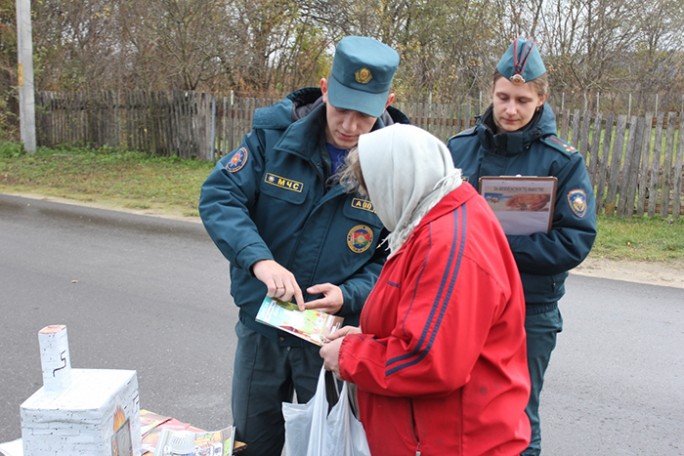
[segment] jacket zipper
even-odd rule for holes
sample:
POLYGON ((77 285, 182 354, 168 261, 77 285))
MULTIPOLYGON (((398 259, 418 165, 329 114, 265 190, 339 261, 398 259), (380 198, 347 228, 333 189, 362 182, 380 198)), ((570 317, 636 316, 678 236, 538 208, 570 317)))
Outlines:
POLYGON ((413 401, 410 401, 412 427, 416 443, 416 447, 415 456, 421 456, 421 446, 420 439, 418 433, 417 425, 415 417, 413 401))
MULTIPOLYGON (((312 214, 317 212, 322 205, 320 201, 326 198, 328 192, 326 188, 325 179, 325 174, 321 167, 317 166, 315 162, 309 159, 308 163, 315 171, 322 183, 323 188, 323 192, 321 197, 311 209, 312 213, 308 215, 302 227, 306 227, 311 219, 312 214)), ((318 260, 311 272, 311 276, 305 279, 310 283, 314 284, 314 279, 316 275, 316 271, 318 270, 318 260)), ((295 260, 295 256, 291 256, 288 260, 286 266, 290 271, 292 264, 295 260)), ((296 240, 296 244, 293 252, 297 252, 301 241, 301 236, 298 236, 296 240)), ((308 300, 308 295, 303 289, 304 299, 308 300)), ((334 212, 330 217, 334 218, 334 212)))

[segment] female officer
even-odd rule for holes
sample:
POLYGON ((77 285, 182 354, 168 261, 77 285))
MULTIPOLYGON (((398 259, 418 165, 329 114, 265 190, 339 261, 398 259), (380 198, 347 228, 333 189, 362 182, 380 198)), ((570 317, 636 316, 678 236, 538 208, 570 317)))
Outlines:
POLYGON ((532 389, 526 412, 530 420, 532 431, 530 445, 522 455, 539 455, 541 451, 539 400, 546 368, 556 343, 556 334, 562 330, 562 319, 557 305, 565 291, 564 284, 569 270, 580 264, 589 253, 596 235, 595 201, 591 183, 582 156, 570 145, 557 137, 556 120, 551 107, 546 103, 549 88, 548 75, 534 39, 515 39, 496 66, 492 88, 492 103, 473 128, 464 131, 450 138, 448 145, 456 167, 462 169, 463 177, 479 189, 479 178, 485 176, 556 176, 557 183, 551 228, 546 232, 539 232, 528 235, 506 235, 514 255, 522 280, 526 304, 527 355, 532 389))

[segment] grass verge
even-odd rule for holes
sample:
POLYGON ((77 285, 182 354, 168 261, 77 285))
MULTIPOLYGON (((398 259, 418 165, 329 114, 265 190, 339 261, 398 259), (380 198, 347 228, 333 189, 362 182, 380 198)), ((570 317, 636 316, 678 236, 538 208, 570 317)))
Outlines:
MULTIPOLYGON (((106 149, 40 149, 34 154, 26 154, 17 143, 0 143, 0 192, 44 195, 89 203, 97 203, 110 207, 187 217, 198 217, 197 206, 200 186, 213 167, 213 163, 203 161, 151 156, 143 153, 106 149)), ((657 217, 624 219, 613 217, 599 216, 598 227, 599 232, 591 257, 619 260, 684 263, 684 217, 674 220, 657 217)))
POLYGON ((62 150, 40 149, 34 154, 26 154, 15 143, 0 144, 0 191, 5 192, 38 194, 91 203, 95 202, 126 209, 145 210, 180 216, 198 216, 197 203, 200 186, 213 167, 211 162, 164 157, 156 157, 137 152, 102 149, 66 149, 62 150))

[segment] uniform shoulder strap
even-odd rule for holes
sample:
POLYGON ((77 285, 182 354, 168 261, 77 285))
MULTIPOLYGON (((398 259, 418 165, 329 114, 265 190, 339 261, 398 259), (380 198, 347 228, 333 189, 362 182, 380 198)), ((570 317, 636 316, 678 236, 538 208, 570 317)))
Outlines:
POLYGON ((555 150, 561 152, 566 155, 570 155, 574 154, 578 152, 570 143, 560 138, 555 135, 550 135, 541 138, 540 141, 555 150))

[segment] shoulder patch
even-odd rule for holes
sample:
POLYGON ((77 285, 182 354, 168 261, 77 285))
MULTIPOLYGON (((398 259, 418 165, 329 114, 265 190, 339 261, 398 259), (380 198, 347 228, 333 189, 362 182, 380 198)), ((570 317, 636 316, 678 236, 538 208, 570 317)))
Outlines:
POLYGON ((579 152, 573 146, 566 141, 554 135, 552 135, 541 138, 542 142, 556 150, 557 150, 567 155, 569 155, 579 152))
POLYGON ((581 189, 573 189, 567 193, 567 198, 569 206, 574 215, 579 218, 583 218, 586 214, 587 208, 587 199, 586 192, 581 189))
POLYGON ((239 171, 244 167, 247 162, 249 157, 249 153, 247 147, 241 146, 238 150, 234 151, 232 156, 224 165, 225 169, 231 173, 234 173, 239 171))

